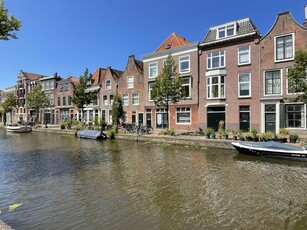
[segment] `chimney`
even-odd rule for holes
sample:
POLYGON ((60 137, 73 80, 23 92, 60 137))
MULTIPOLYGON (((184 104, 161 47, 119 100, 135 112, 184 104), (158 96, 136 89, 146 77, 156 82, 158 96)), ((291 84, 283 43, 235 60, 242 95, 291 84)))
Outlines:
POLYGON ((307 5, 304 6, 305 10, 305 19, 303 24, 305 28, 306 27, 307 29, 307 5))

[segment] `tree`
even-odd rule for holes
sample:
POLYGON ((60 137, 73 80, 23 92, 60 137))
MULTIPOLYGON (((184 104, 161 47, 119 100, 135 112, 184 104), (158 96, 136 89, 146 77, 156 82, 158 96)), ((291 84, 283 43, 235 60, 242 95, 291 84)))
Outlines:
POLYGON ((11 123, 12 121, 12 113, 13 107, 14 109, 17 105, 17 96, 12 93, 8 93, 6 96, 6 97, 4 101, 1 105, 4 111, 4 118, 6 123, 6 118, 5 114, 8 113, 10 113, 11 119, 11 123))
POLYGON ((117 126, 119 124, 119 120, 122 116, 123 115, 123 111, 122 100, 120 96, 116 95, 114 98, 112 105, 112 125, 115 126, 113 125, 117 126))
POLYGON ((307 103, 307 51, 306 51, 301 50, 296 52, 295 57, 294 66, 290 68, 289 68, 287 77, 288 79, 288 88, 289 92, 294 93, 299 93, 294 99, 294 101, 299 101, 307 103))
POLYGON ((92 78, 92 74, 89 74, 87 67, 83 75, 84 76, 80 76, 79 82, 74 91, 72 97, 72 102, 76 105, 78 109, 81 109, 83 116, 84 105, 89 104, 97 97, 97 94, 93 92, 88 92, 86 93, 85 89, 89 87, 91 84, 92 78))
POLYGON ((39 83, 37 86, 36 84, 31 92, 27 94, 26 99, 26 106, 28 109, 32 109, 36 111, 38 116, 40 109, 49 106, 49 99, 42 89, 42 87, 39 83))
POLYGON ((166 107, 167 117, 167 122, 169 128, 168 116, 169 110, 169 106, 172 102, 174 104, 178 103, 183 97, 182 94, 182 86, 181 79, 179 75, 176 71, 177 65, 176 67, 175 62, 171 55, 169 55, 166 60, 163 67, 162 71, 158 76, 154 84, 153 85, 151 93, 152 100, 153 100, 156 106, 161 107, 166 107))
POLYGON ((17 39, 17 37, 15 33, 11 31, 19 31, 21 25, 21 21, 17 19, 12 15, 8 16, 8 10, 4 8, 4 0, 0 1, 0 40, 6 40, 13 39, 17 39))

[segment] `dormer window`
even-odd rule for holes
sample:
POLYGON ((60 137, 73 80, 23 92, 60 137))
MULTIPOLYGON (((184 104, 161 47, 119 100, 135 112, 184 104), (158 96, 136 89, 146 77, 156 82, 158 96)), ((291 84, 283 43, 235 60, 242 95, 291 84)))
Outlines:
POLYGON ((236 28, 234 23, 232 24, 224 25, 218 28, 217 31, 217 39, 225 38, 231 36, 235 35, 236 33, 236 28))

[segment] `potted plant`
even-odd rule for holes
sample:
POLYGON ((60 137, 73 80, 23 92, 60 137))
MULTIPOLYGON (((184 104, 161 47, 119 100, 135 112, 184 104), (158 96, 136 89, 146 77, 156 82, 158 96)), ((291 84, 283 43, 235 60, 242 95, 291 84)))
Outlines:
POLYGON ((211 134, 213 131, 213 129, 209 127, 204 130, 204 135, 206 139, 209 139, 211 134))
POLYGON ((299 138, 300 137, 296 134, 291 134, 289 135, 290 143, 296 143, 299 138))
POLYGON ((244 141, 245 139, 243 136, 242 132, 243 134, 243 131, 242 130, 238 130, 237 133, 240 141, 244 141))
POLYGON ((264 135, 264 140, 267 141, 273 140, 274 136, 274 133, 270 131, 267 131, 264 135))
POLYGON ((226 139, 227 141, 229 134, 228 133, 229 131, 228 130, 224 130, 222 133, 222 139, 226 139))
POLYGON ((237 132, 236 130, 233 130, 231 131, 232 133, 233 140, 237 140, 238 137, 237 132))
POLYGON ((210 135, 210 139, 215 139, 215 131, 213 129, 210 135))
POLYGON ((279 134, 281 138, 281 142, 284 143, 288 142, 287 141, 287 136, 289 135, 289 131, 285 128, 280 128, 279 130, 279 134))

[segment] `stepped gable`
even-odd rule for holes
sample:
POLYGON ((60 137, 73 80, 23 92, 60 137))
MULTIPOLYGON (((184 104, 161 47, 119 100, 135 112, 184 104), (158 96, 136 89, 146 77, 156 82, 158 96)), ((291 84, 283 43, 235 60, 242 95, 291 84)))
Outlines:
POLYGON ((203 43, 207 43, 224 40, 228 40, 232 38, 236 38, 236 37, 253 33, 259 33, 258 29, 256 27, 249 17, 241 20, 231 22, 210 28, 203 41, 203 43), (220 39, 217 38, 217 32, 218 28, 222 27, 223 25, 227 25, 232 24, 233 22, 236 26, 236 34, 232 36, 227 37, 220 39))
POLYGON ((180 36, 174 32, 154 51, 157 52, 158 52, 166 50, 172 48, 179 47, 185 45, 190 44, 190 42, 184 38, 180 36))

